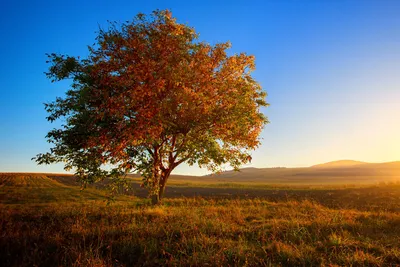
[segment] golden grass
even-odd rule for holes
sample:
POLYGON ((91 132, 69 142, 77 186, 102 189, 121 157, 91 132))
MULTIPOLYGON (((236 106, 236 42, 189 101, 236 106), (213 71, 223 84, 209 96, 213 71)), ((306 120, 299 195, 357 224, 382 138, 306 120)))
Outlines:
POLYGON ((214 266, 295 265, 327 265, 380 266, 400 263, 400 214, 389 212, 373 212, 337 209, 331 209, 310 201, 293 201, 271 202, 260 199, 243 200, 187 199, 180 199, 167 199, 163 206, 152 207, 143 200, 134 200, 129 203, 118 202, 108 206, 102 203, 38 206, 22 206, 18 209, 9 205, 3 205, 0 212, 1 246, 1 257, 6 266, 37 265, 78 265, 95 266, 170 265, 203 266, 207 264, 214 266))
POLYGON ((296 189, 291 196, 277 194, 272 197, 232 198, 181 197, 165 199, 162 206, 151 206, 149 200, 130 196, 118 196, 115 202, 107 205, 104 191, 92 189, 81 191, 75 186, 52 186, 54 181, 32 181, 26 177, 1 186, 0 191, 0 260, 2 266, 395 266, 400 265, 400 186, 396 185, 366 188, 320 191, 316 190, 304 191, 296 198, 296 189))

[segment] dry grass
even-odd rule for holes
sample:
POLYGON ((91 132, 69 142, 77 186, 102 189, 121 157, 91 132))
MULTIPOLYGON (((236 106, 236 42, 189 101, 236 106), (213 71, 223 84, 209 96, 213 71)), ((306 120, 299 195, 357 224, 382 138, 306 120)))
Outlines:
POLYGON ((121 195, 114 204, 108 205, 103 201, 104 193, 96 190, 81 193, 79 189, 65 185, 61 187, 28 187, 15 185, 1 186, 0 211, 0 261, 3 266, 216 266, 391 266, 400 265, 400 214, 397 208, 387 209, 387 205, 394 207, 400 206, 400 187, 396 185, 355 191, 353 198, 360 202, 352 208, 347 207, 349 199, 336 198, 334 205, 323 201, 323 195, 318 199, 280 197, 275 199, 260 198, 167 198, 162 206, 150 206, 148 200, 121 195), (387 203, 387 193, 380 193, 382 188, 391 193, 390 198, 391 203, 387 203), (80 193, 80 197, 71 197, 63 201, 67 196, 80 193), (19 201, 11 203, 15 196, 20 195, 19 201), (363 200, 371 206, 361 206, 363 200), (369 200, 375 189, 377 193, 369 200), (51 197, 42 198, 41 193, 51 197))

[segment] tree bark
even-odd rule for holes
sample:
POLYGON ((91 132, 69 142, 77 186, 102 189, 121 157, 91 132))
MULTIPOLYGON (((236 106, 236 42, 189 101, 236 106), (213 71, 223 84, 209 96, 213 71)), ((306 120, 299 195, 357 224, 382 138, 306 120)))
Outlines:
POLYGON ((160 186, 160 189, 158 193, 157 194, 153 194, 151 197, 152 205, 157 205, 161 204, 161 201, 164 193, 165 185, 164 186, 160 186))
POLYGON ((152 205, 158 205, 160 204, 164 194, 165 190, 166 183, 172 171, 171 169, 167 169, 166 171, 161 174, 161 178, 159 182, 159 191, 158 193, 151 196, 152 201, 152 205))
POLYGON ((151 197, 151 199, 152 205, 156 205, 160 204, 160 199, 159 194, 153 194, 151 197))

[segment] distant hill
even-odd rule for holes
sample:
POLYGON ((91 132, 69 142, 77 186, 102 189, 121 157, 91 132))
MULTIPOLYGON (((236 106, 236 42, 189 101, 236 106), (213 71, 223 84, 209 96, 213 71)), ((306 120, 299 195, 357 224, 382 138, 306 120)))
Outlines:
MULTIPOLYGON (((292 168, 244 168, 239 171, 226 171, 221 173, 202 176, 178 175, 171 175, 168 181, 168 187, 175 186, 217 185, 232 184, 269 185, 297 185, 295 186, 310 185, 367 184, 372 184, 384 182, 400 182, 400 161, 383 163, 367 163, 359 161, 347 160, 341 160, 315 165, 310 167, 292 168)), ((52 190, 55 188, 66 187, 74 191, 72 195, 77 195, 74 190, 79 191, 79 184, 73 175, 63 174, 46 174, 0 173, 0 187, 6 188, 10 186, 14 188, 47 188, 52 190)), ((129 174, 127 178, 131 181, 134 186, 136 193, 143 191, 140 187, 141 177, 137 174, 129 174)), ((109 182, 105 181, 91 186, 100 189, 104 188, 109 182)), ((0 200, 3 197, 0 190, 0 200)))
POLYGON ((310 167, 315 168, 325 168, 342 167, 346 167, 359 165, 363 164, 367 164, 369 163, 359 161, 351 160, 339 160, 337 161, 333 161, 325 163, 314 165, 310 167))
POLYGON ((376 163, 367 163, 359 161, 347 160, 340 160, 312 166, 311 167, 293 168, 246 168, 242 169, 238 172, 230 171, 224 172, 220 174, 212 175, 208 178, 201 177, 200 179, 213 179, 220 182, 227 183, 232 182, 245 183, 288 184, 297 184, 295 185, 306 184, 312 185, 321 184, 363 184, 385 182, 400 181, 400 162, 376 163))

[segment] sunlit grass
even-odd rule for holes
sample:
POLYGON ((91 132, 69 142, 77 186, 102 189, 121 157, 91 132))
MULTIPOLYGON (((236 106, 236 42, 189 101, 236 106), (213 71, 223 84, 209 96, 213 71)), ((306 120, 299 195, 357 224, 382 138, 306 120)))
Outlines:
POLYGON ((396 184, 384 184, 360 188, 344 186, 340 189, 296 188, 282 192, 278 189, 258 189, 259 196, 245 197, 185 197, 165 198, 162 206, 151 206, 149 200, 132 196, 118 196, 115 202, 107 204, 106 192, 90 188, 81 192, 78 186, 72 186, 44 178, 30 177, 0 184, 0 258, 3 266, 158 266, 162 265, 179 266, 277 266, 400 266, 400 186, 396 184))
POLYGON ((180 198, 166 200, 163 206, 152 207, 145 200, 134 200, 129 203, 119 202, 110 206, 101 203, 82 205, 52 205, 32 208, 26 205, 18 210, 3 204, 0 215, 2 257, 8 265, 30 264, 47 265, 112 265, 116 263, 124 265, 198 265, 208 264, 221 266, 234 265, 267 265, 271 264, 294 265, 377 265, 400 264, 400 214, 385 212, 370 212, 353 210, 331 209, 311 201, 291 201, 269 202, 262 199, 240 200, 191 199, 180 198))

